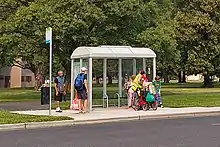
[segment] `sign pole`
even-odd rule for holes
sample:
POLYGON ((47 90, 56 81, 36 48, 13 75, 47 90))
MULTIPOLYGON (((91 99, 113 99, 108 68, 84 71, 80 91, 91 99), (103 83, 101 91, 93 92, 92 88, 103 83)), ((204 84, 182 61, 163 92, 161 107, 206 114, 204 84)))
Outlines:
POLYGON ((50 106, 49 111, 49 115, 51 115, 52 100, 52 29, 51 27, 51 32, 50 33, 51 37, 50 44, 50 66, 49 64, 50 68, 49 66, 50 70, 49 73, 50 77, 49 81, 50 79, 50 104, 49 108, 50 106))
POLYGON ((46 29, 46 44, 50 43, 48 44, 50 45, 49 58, 49 102, 50 100, 49 105, 49 115, 51 115, 52 99, 52 28, 50 27, 46 29))

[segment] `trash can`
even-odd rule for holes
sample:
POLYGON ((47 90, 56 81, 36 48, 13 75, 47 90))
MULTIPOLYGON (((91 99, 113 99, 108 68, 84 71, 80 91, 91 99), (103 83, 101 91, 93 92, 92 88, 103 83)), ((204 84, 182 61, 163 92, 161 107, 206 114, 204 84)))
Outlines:
POLYGON ((49 104, 49 87, 41 87, 41 105, 49 104))

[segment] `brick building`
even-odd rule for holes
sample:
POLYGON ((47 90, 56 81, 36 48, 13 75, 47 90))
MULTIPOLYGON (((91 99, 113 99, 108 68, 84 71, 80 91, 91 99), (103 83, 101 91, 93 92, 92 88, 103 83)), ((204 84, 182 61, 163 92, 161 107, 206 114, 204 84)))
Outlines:
POLYGON ((35 85, 35 77, 33 72, 28 69, 23 69, 16 66, 12 66, 14 67, 5 67, 0 69, 0 88, 19 88, 30 87, 34 87, 35 85))

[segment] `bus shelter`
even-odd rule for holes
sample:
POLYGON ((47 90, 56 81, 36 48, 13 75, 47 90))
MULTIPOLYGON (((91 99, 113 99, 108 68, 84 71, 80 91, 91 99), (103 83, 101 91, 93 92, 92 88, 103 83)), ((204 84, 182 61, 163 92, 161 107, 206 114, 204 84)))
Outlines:
POLYGON ((78 73, 80 68, 84 66, 83 64, 83 60, 88 60, 88 65, 86 65, 86 66, 88 70, 87 76, 88 80, 88 103, 89 109, 87 110, 91 111, 93 106, 92 99, 93 77, 93 70, 92 72, 93 66, 93 59, 102 59, 103 61, 103 96, 107 94, 107 81, 106 83, 107 75, 107 60, 110 59, 117 59, 118 61, 118 92, 121 97, 122 95, 123 86, 122 83, 122 60, 125 59, 132 59, 132 63, 133 73, 135 75, 137 71, 137 64, 136 59, 141 59, 142 60, 142 64, 143 70, 147 71, 146 70, 146 59, 151 59, 152 61, 152 74, 154 78, 156 75, 156 55, 154 51, 148 48, 142 48, 126 46, 109 46, 103 45, 105 46, 91 47, 79 47, 74 50, 71 56, 71 106, 73 101, 74 93, 74 83, 73 85, 76 75, 76 70, 74 66, 77 60, 79 60, 79 64, 78 73))

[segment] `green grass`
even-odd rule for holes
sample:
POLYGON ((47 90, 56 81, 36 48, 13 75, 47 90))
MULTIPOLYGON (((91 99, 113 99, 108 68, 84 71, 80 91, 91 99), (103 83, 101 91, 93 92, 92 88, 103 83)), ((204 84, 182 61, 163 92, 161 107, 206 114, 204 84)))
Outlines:
POLYGON ((40 98, 40 93, 39 91, 35 91, 30 89, 0 89, 0 102, 13 102, 11 101, 15 102, 22 101, 39 100, 40 98))
MULTIPOLYGON (((201 88, 202 84, 200 83, 192 83, 180 84, 172 83, 170 84, 163 84, 162 89, 162 96, 164 104, 167 107, 194 107, 205 106, 209 107, 216 106, 220 106, 220 84, 215 83, 215 88, 201 88)), ((0 102, 17 101, 39 100, 40 100, 40 92, 38 92, 28 89, 0 89, 0 102)), ((94 86, 93 91, 93 104, 96 105, 102 105, 102 87, 100 86, 94 86)), ((117 99, 113 99, 115 98, 115 94, 118 90, 117 85, 113 85, 107 87, 107 93, 109 97, 109 104, 112 105, 117 105, 117 99)), ((60 105, 65 109, 69 109, 69 102, 67 102, 60 105)), ((127 99, 123 99, 121 103, 125 102, 126 100, 127 99)), ((55 108, 55 105, 53 105, 53 108, 55 108)))
POLYGON ((220 106, 220 88, 210 88, 212 89, 206 88, 168 88, 164 87, 162 90, 162 96, 164 104, 167 107, 173 107, 177 108, 182 107, 207 107, 220 106))
POLYGON ((19 123, 36 122, 53 121, 66 120, 70 120, 72 119, 68 117, 64 117, 50 116, 39 116, 31 115, 15 114, 11 113, 7 111, 0 111, 0 124, 12 124, 19 123))

